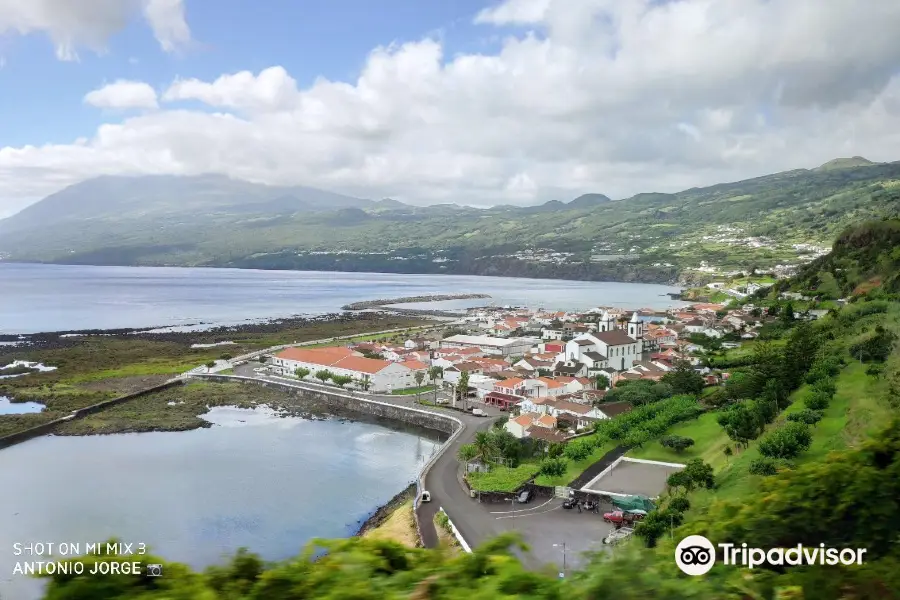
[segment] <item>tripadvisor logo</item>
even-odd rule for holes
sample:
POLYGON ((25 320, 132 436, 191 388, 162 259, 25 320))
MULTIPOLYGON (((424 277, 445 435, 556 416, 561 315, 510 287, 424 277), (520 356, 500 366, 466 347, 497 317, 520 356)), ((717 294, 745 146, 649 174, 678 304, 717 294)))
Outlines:
MULTIPOLYGON (((765 549, 748 547, 748 544, 719 543, 718 546, 721 564, 751 568, 766 565, 775 566, 824 565, 861 565, 867 549, 855 548, 830 548, 821 543, 817 546, 807 547, 800 544, 794 547, 765 549)), ((681 540, 675 551, 675 561, 680 570, 688 575, 697 576, 707 573, 716 562, 716 547, 704 536, 692 535, 681 540)))

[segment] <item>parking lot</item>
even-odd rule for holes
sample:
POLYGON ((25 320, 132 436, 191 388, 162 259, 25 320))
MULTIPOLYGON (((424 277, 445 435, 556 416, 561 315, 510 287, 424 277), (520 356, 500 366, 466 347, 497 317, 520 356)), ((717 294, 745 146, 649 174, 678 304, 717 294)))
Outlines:
POLYGON ((598 513, 583 512, 579 514, 576 509, 563 509, 561 498, 536 498, 527 504, 513 503, 480 503, 479 508, 488 512, 493 520, 496 532, 518 531, 531 550, 521 558, 535 569, 545 565, 555 565, 560 572, 563 565, 563 544, 565 548, 567 569, 576 568, 584 563, 584 552, 601 550, 604 546, 601 541, 614 527, 602 520, 602 513, 613 509, 612 505, 601 505, 598 513))
POLYGON ((681 470, 684 466, 674 464, 649 461, 639 461, 632 459, 624 458, 617 461, 608 469, 586 484, 582 490, 587 492, 626 495, 642 495, 652 498, 656 497, 665 490, 667 478, 673 473, 681 470))

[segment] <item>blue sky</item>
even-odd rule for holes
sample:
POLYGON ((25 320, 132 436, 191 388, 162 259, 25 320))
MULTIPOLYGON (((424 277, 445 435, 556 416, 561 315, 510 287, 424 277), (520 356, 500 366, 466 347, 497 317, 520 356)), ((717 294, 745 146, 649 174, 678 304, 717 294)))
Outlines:
POLYGON ((189 0, 184 4, 194 43, 190 49, 175 53, 165 53, 144 21, 137 18, 110 39, 106 53, 99 55, 86 50, 79 51, 79 62, 59 60, 45 34, 0 37, 4 65, 0 72, 0 116, 0 146, 70 142, 81 136, 90 136, 106 118, 98 109, 81 103, 86 93, 116 79, 140 80, 162 89, 177 77, 213 80, 222 74, 248 70, 255 73, 273 65, 283 66, 304 89, 318 77, 353 82, 370 51, 377 46, 434 36, 442 39, 448 57, 459 52, 476 53, 496 50, 497 29, 472 24, 476 13, 493 3, 482 0, 378 0, 189 0))

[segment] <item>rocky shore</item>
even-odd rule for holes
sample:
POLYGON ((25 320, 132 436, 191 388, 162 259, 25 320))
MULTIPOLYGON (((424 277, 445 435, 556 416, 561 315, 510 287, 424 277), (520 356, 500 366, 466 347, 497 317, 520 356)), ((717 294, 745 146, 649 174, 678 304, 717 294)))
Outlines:
POLYGON ((414 482, 386 503, 377 509, 364 521, 363 521, 354 537, 361 537, 369 531, 376 528, 386 521, 394 511, 401 507, 415 496, 416 486, 414 482))
POLYGON ((388 305, 411 303, 434 302, 451 300, 470 299, 479 299, 490 298, 491 296, 487 294, 447 294, 443 295, 432 295, 405 297, 389 299, 378 299, 374 300, 357 302, 342 306, 342 310, 349 311, 357 311, 371 309, 384 308, 388 305))

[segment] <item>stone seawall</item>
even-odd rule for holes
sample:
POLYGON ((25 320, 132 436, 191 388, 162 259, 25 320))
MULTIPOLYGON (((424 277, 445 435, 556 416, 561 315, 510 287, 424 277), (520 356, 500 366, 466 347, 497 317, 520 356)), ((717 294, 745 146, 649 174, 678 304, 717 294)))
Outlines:
POLYGON ((451 435, 458 426, 458 420, 448 415, 439 414, 420 409, 390 404, 373 399, 363 398, 336 391, 321 391, 292 384, 239 376, 208 374, 193 374, 192 377, 210 381, 227 382, 238 382, 282 389, 290 396, 302 403, 303 399, 309 399, 319 405, 332 406, 341 410, 360 413, 393 420, 451 435))
POLYGON ((73 411, 70 415, 21 431, 0 437, 0 450, 7 447, 44 435, 51 434, 57 426, 65 422, 78 419, 145 395, 179 385, 183 385, 183 380, 177 379, 130 394, 108 400, 73 411))

